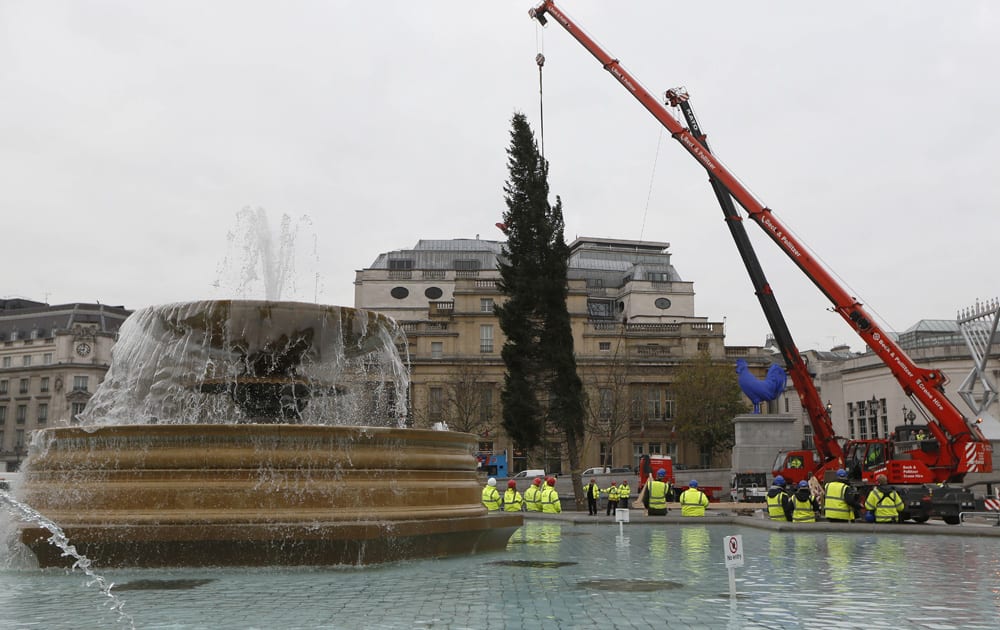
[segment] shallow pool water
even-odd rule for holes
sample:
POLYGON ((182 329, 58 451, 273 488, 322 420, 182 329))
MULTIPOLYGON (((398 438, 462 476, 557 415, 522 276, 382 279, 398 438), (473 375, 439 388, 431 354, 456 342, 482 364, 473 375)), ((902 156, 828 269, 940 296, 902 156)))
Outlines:
MULTIPOLYGON (((366 568, 102 570, 137 629, 361 628, 875 628, 1000 628, 1000 545, 996 539, 958 536, 776 532, 718 524, 636 524, 620 526, 530 521, 514 534, 506 551, 469 557, 405 562, 366 568), (731 534, 741 534, 746 564, 735 572, 738 597, 731 600, 722 539, 731 534)), ((7 569, 0 571, 0 628, 68 629, 129 627, 128 621, 109 609, 108 599, 80 573, 61 570, 7 569)))

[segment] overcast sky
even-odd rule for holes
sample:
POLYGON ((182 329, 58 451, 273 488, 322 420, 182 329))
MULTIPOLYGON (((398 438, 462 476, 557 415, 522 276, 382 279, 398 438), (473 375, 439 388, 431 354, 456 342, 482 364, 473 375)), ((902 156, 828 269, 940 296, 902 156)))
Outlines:
MULTIPOLYGON (((368 266, 380 252, 413 246, 419 238, 502 237, 494 225, 501 217, 511 114, 522 110, 539 133, 539 86, 535 54, 544 51, 544 141, 552 192, 563 198, 567 235, 668 241, 678 273, 695 284, 697 314, 726 324, 729 345, 763 344, 768 329, 703 171, 638 103, 556 22, 542 29, 526 15, 533 1, 231 2, 56 2, 0 0, 0 294, 52 302, 93 301, 134 307, 215 296, 212 287, 240 209, 263 207, 273 218, 308 216, 319 247, 320 288, 300 298, 352 306, 354 270, 368 266)), ((564 0, 560 5, 653 93, 685 85, 715 153, 892 330, 903 331, 922 318, 954 318, 957 310, 997 294, 998 200, 1000 12, 995 2, 700 2, 564 0)), ((746 223, 799 349, 863 345, 818 292, 755 224, 746 223)))

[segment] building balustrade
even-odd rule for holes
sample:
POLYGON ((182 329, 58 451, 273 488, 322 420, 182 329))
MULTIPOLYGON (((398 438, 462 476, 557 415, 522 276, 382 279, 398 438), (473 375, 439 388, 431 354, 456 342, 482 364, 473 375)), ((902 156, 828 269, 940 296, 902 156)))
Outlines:
POLYGON ((454 301, 439 301, 435 302, 429 302, 428 307, 429 315, 432 317, 452 317, 454 310, 454 301))
POLYGON ((407 335, 418 335, 426 333, 438 333, 448 331, 450 327, 449 322, 437 321, 432 321, 428 322, 407 322, 401 325, 403 330, 407 335))
MULTIPOLYGON (((630 323, 625 325, 626 332, 679 332, 683 325, 679 323, 630 323)), ((689 326, 695 326, 695 324, 689 324, 689 326)))
POLYGON ((671 350, 669 346, 653 345, 648 345, 644 346, 635 346, 635 353, 637 357, 666 357, 671 355, 671 350))
POLYGON ((653 334, 674 337, 697 332, 700 335, 706 332, 714 333, 721 332, 721 324, 709 322, 668 323, 660 322, 631 322, 623 324, 616 320, 592 320, 587 322, 588 332, 609 333, 617 335, 646 335, 653 334))

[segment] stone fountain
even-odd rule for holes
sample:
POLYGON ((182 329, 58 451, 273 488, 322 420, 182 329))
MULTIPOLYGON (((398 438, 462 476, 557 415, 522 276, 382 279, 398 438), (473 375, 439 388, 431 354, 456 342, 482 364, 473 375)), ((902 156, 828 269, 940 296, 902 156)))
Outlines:
MULTIPOLYGON (((138 311, 123 325, 109 372, 84 413, 80 426, 37 431, 23 467, 26 476, 18 497, 61 527, 75 548, 99 566, 326 565, 371 563, 502 549, 523 520, 520 514, 488 514, 482 505, 474 455, 476 436, 461 433, 400 428, 405 414, 407 375, 395 347, 402 334, 392 319, 362 310, 297 302, 218 300, 157 306, 138 311)), ((43 528, 26 523, 20 537, 44 567, 70 564, 43 528)))

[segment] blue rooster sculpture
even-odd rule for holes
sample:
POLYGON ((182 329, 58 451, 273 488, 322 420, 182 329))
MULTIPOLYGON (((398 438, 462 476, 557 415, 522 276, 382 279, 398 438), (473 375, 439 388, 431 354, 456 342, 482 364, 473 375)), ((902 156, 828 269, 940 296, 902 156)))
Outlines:
POLYGON ((760 402, 775 400, 785 388, 787 375, 784 369, 779 364, 771 364, 764 379, 759 379, 751 373, 745 360, 739 358, 736 363, 736 370, 740 388, 753 404, 753 414, 760 414, 760 402))

